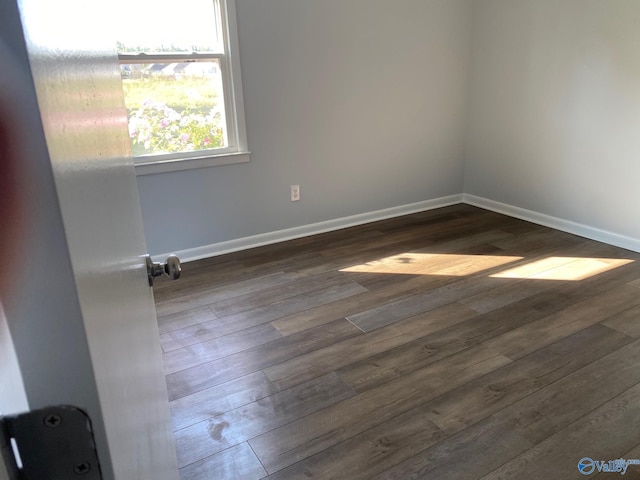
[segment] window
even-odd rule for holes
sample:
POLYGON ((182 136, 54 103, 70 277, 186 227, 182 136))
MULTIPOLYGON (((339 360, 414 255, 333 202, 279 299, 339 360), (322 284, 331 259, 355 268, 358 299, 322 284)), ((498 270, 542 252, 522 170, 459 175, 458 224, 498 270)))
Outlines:
POLYGON ((130 21, 118 33, 118 50, 123 89, 129 124, 129 130, 137 173, 143 174, 249 161, 247 148, 239 65, 237 57, 237 34, 235 28, 235 0, 132 0, 127 7, 127 17, 130 21))

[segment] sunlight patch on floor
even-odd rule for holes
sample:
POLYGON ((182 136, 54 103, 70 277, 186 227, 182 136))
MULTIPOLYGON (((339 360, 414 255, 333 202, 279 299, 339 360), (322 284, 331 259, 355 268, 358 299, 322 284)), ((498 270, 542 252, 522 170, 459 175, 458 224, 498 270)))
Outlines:
POLYGON ((466 255, 460 254, 436 254, 414 253, 404 253, 340 270, 346 272, 391 274, 432 275, 466 276, 523 259, 523 257, 517 256, 466 255))
MULTIPOLYGON (((467 276, 525 259, 525 257, 515 256, 448 254, 404 253, 342 269, 341 272, 387 274, 461 276, 467 276)), ((557 257, 553 256, 527 263, 490 275, 493 278, 522 279, 556 280, 561 281, 579 281, 633 262, 633 260, 625 259, 578 257, 557 257)))
POLYGON ((578 281, 634 262, 633 260, 625 259, 598 258, 578 257, 549 257, 544 259, 536 261, 491 275, 494 278, 529 279, 578 281))

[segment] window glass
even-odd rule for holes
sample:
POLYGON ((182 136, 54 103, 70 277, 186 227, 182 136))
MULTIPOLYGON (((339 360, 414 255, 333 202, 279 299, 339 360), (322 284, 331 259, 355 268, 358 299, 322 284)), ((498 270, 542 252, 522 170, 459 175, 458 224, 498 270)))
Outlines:
POLYGON ((224 148, 228 145, 221 71, 219 61, 214 59, 205 61, 160 63, 121 64, 121 70, 125 100, 129 122, 129 129, 134 155, 162 154, 224 148))
POLYGON ((118 39, 118 47, 119 53, 127 53, 204 52, 222 53, 223 49, 223 38, 220 26, 220 16, 218 4, 213 0, 133 0, 127 3, 126 12, 126 21, 119 24, 118 39))

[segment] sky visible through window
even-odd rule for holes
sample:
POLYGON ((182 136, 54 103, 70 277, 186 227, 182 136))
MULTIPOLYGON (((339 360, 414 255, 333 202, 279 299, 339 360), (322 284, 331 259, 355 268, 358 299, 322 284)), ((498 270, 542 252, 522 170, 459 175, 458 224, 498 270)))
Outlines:
POLYGON ((214 0, 131 0, 127 1, 119 0, 122 4, 120 20, 117 24, 117 40, 120 46, 125 46, 125 51, 121 48, 121 53, 129 52, 134 53, 141 51, 149 53, 171 51, 190 52, 195 49, 199 51, 222 52, 222 40, 219 30, 214 0))

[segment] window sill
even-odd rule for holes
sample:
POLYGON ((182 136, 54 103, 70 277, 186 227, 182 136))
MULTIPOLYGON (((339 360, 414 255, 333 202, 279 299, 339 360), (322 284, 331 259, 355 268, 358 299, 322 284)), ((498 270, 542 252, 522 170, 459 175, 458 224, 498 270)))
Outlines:
POLYGON ((164 160, 158 160, 135 164, 135 171, 137 176, 147 175, 170 172, 202 168, 241 163, 246 163, 250 161, 250 152, 239 152, 237 153, 230 153, 198 157, 164 160))

